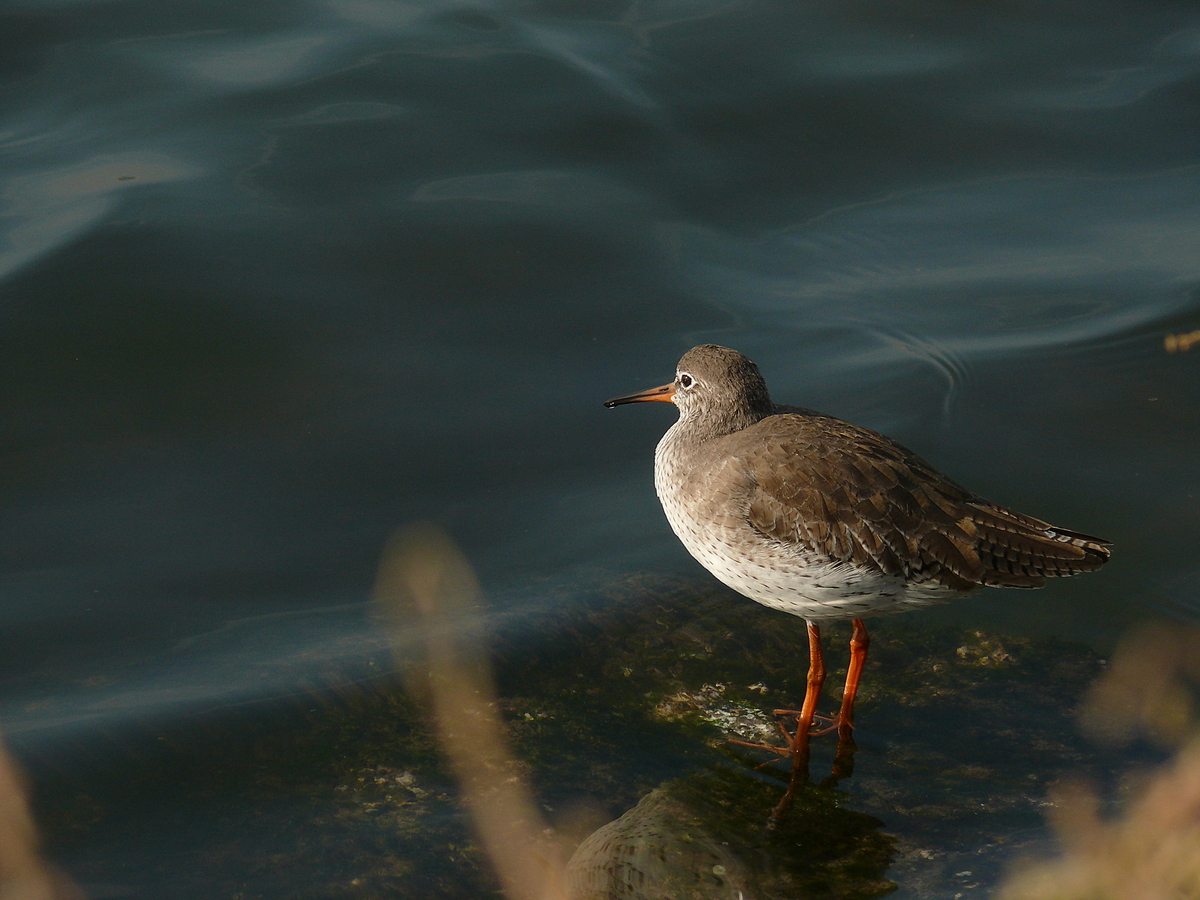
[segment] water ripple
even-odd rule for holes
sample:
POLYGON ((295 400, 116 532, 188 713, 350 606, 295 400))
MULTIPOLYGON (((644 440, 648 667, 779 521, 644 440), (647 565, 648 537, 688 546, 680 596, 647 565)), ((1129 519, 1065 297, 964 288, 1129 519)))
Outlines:
MULTIPOLYGON (((892 334, 893 322, 904 320, 908 332, 941 342, 957 360, 1093 341, 1131 330, 1187 307, 1200 270, 1200 245, 1194 239, 1194 224, 1200 214, 1200 169, 1189 167, 1137 177, 1046 175, 930 186, 834 209, 753 241, 685 225, 672 235, 700 290, 718 307, 740 309, 767 327, 822 327, 853 323, 892 334)), ((945 371, 961 372, 958 362, 945 371)))
POLYGON ((0 278, 6 277, 20 268, 67 243, 105 217, 114 207, 121 192, 134 187, 196 177, 200 171, 197 167, 162 153, 146 151, 130 151, 121 153, 102 153, 82 161, 14 175, 0 182, 0 194, 6 202, 6 215, 9 220, 4 247, 0 247, 0 278))

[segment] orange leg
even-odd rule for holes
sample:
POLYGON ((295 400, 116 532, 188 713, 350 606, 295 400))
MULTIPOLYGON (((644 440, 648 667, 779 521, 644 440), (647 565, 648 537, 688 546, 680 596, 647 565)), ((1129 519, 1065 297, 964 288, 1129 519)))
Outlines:
POLYGON ((829 726, 813 733, 813 736, 821 736, 835 730, 839 733, 839 751, 844 743, 852 743, 853 715, 853 708, 870 643, 870 638, 862 619, 854 619, 852 636, 850 642, 850 660, 840 710, 829 726))
POLYGON ((808 621, 807 626, 809 641, 810 660, 805 699, 797 718, 795 734, 791 736, 791 767, 788 787, 769 817, 770 827, 777 823, 790 806, 797 791, 807 782, 810 751, 809 740, 816 707, 826 678, 826 672, 818 625, 808 621))
POLYGON ((853 622, 853 630, 850 642, 850 660, 840 709, 837 720, 839 735, 841 739, 847 738, 853 726, 853 707, 870 645, 870 638, 863 620, 857 617, 853 622))
POLYGON ((809 621, 807 625, 810 659, 805 698, 796 723, 796 729, 792 739, 792 772, 807 771, 809 755, 809 739, 816 708, 826 677, 826 671, 821 643, 820 631, 817 625, 809 621))

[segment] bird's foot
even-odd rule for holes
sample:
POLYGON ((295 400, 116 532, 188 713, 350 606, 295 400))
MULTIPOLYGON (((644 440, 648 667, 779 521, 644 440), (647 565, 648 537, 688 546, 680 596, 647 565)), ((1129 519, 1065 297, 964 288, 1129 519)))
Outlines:
POLYGON ((852 733, 854 726, 852 721, 840 715, 830 717, 821 717, 822 721, 829 722, 827 726, 820 729, 810 731, 810 736, 815 737, 821 736, 835 731, 839 734, 839 738, 843 740, 848 737, 852 733))
MULTIPOLYGON (((771 744, 747 741, 735 738, 727 738, 725 742, 748 748, 767 751, 785 759, 792 758, 797 744, 797 734, 789 731, 782 722, 776 721, 776 725, 784 739, 785 745, 781 747, 771 744)), ((769 760, 756 768, 764 768, 776 760, 769 760)), ((777 716, 781 711, 776 711, 777 716)))
MULTIPOLYGON (((820 723, 825 727, 817 728, 810 727, 809 733, 810 737, 820 736, 841 729, 843 724, 841 715, 833 716, 814 715, 812 719, 813 723, 820 723)), ((777 717, 791 717, 799 720, 803 714, 802 711, 787 709, 775 709, 772 714, 777 717)), ((781 723, 777 723, 791 744, 794 740, 794 734, 788 732, 785 726, 781 723)), ((852 728, 852 724, 847 726, 852 728)))
MULTIPOLYGON (((746 741, 734 738, 726 738, 726 743, 732 744, 750 749, 766 751, 775 754, 784 759, 790 758, 792 754, 791 744, 790 739, 788 746, 781 747, 769 744, 746 741)), ((758 769, 764 768, 776 760, 768 760, 754 768, 758 769)))
MULTIPOLYGON (((833 716, 814 715, 806 736, 799 733, 799 721, 803 715, 802 711, 787 709, 774 709, 773 714, 777 719, 776 724, 785 742, 784 746, 748 741, 736 738, 725 738, 727 743, 754 750, 766 751, 786 760, 793 757, 798 746, 807 746, 807 738, 818 737, 835 731, 839 737, 839 749, 847 742, 852 742, 853 723, 841 714, 833 716), (797 719, 796 725, 791 731, 780 719, 789 717, 797 719), (821 727, 814 727, 818 722, 821 727)), ((755 768, 764 768, 777 760, 768 760, 755 768)))

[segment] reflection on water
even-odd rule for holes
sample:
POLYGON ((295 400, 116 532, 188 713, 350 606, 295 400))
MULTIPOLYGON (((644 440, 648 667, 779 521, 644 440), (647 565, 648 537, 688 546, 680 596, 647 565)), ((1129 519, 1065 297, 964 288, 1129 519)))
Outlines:
POLYGON ((0 191, 6 199, 5 245, 0 250, 0 278, 8 277, 23 267, 66 245, 102 222, 119 207, 119 191, 200 176, 198 168, 160 153, 135 151, 103 154, 83 162, 73 162, 48 170, 21 173, 0 181, 0 191))
POLYGON ((229 85, 241 89, 291 82, 307 74, 315 73, 321 60, 317 52, 331 45, 330 36, 323 31, 309 34, 279 35, 259 40, 231 41, 228 35, 210 36, 210 40, 175 40, 153 47, 142 46, 138 48, 141 53, 192 77, 229 85))
POLYGON ((954 351, 968 360, 1100 340, 1193 305, 1193 297, 1170 289, 1198 270, 1200 251, 1186 236, 1185 222, 1196 215, 1198 170, 1191 167, 1146 175, 1106 177, 1032 174, 1003 179, 921 187, 825 211, 811 220, 741 243, 720 232, 683 231, 678 239, 709 292, 731 293, 736 283, 747 311, 761 314, 846 303, 851 317, 882 328, 895 327, 900 308, 908 330, 945 341, 952 335, 954 351), (944 239, 947 229, 955 231, 956 240, 948 245, 944 239), (1131 269, 1138 271, 1136 291, 1129 280, 1131 269), (972 302, 951 302, 966 293, 975 298, 972 302))

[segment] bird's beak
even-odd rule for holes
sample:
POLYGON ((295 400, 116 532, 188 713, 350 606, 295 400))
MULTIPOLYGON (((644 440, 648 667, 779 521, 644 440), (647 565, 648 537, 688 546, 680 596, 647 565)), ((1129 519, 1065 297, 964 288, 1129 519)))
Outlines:
POLYGON ((674 382, 640 392, 608 400, 603 404, 607 408, 612 408, 616 406, 631 403, 653 401, 673 402, 675 391, 675 384, 674 382))

